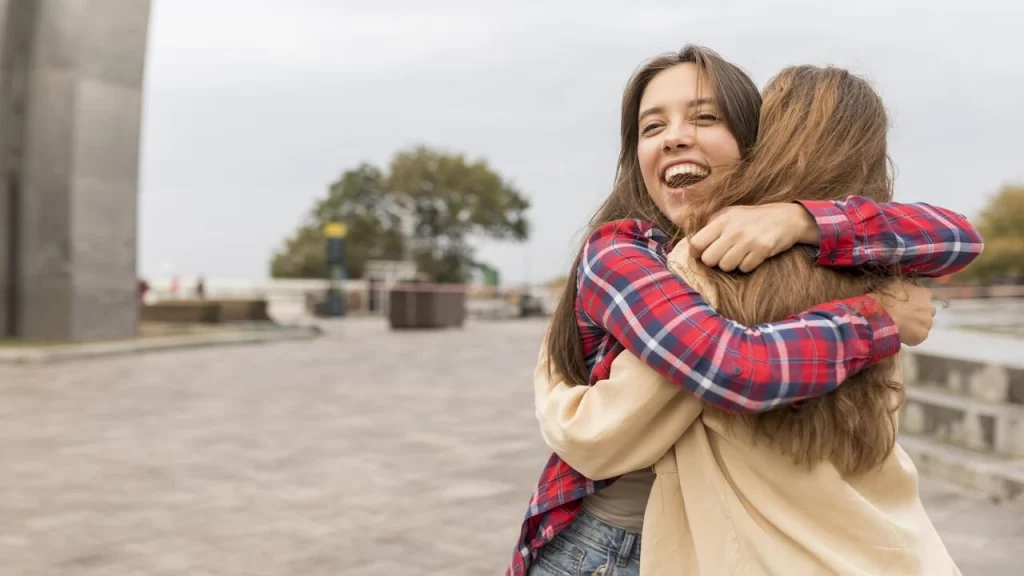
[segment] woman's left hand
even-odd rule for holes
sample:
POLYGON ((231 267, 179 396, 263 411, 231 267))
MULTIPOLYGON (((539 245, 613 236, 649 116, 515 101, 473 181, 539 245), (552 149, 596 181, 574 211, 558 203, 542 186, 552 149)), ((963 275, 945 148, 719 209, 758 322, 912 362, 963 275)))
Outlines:
POLYGON ((820 244, 819 230, 811 214, 798 203, 774 203, 757 206, 735 206, 724 209, 716 214, 705 227, 691 237, 689 243, 692 255, 710 267, 717 267, 728 272, 738 269, 743 272, 750 272, 766 260, 790 248, 799 243, 816 246, 820 244))

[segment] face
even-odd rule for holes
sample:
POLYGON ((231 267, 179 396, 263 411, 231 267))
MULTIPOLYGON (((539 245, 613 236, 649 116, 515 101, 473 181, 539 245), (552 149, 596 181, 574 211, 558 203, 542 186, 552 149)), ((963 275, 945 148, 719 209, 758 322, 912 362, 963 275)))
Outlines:
POLYGON ((709 184, 708 178, 717 169, 734 165, 740 158, 739 145, 727 126, 715 101, 706 75, 694 64, 684 63, 662 71, 651 80, 643 94, 639 109, 638 159, 646 189, 660 210, 674 223, 680 224, 684 218, 687 195, 703 193, 709 184))

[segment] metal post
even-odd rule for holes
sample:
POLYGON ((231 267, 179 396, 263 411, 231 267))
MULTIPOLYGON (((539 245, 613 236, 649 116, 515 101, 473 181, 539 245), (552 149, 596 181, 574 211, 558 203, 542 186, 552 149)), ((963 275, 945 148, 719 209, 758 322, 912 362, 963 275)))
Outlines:
POLYGON ((344 259, 344 238, 347 233, 347 229, 344 224, 334 222, 325 226, 324 233, 326 240, 326 261, 328 288, 325 301, 326 313, 327 317, 342 317, 346 314, 343 288, 343 283, 346 278, 346 273, 344 259))

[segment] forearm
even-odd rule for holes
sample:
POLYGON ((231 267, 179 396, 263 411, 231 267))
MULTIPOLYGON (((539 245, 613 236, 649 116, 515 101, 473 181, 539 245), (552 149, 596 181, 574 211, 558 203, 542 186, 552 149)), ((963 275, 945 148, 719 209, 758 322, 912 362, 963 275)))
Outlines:
POLYGON ((877 203, 864 197, 852 196, 843 201, 803 201, 799 203, 810 213, 817 227, 818 245, 817 261, 820 265, 832 267, 862 266, 870 263, 898 266, 902 274, 931 277, 954 274, 973 262, 983 251, 983 240, 975 227, 963 216, 949 210, 922 203, 877 203))
POLYGON ((702 399, 722 409, 737 412, 761 412, 793 402, 826 394, 855 372, 899 350, 899 337, 892 320, 872 298, 860 297, 826 304, 784 321, 746 327, 720 316, 696 291, 667 267, 667 262, 655 239, 623 223, 608 224, 588 241, 580 267, 580 290, 578 304, 581 318, 600 327, 658 373, 702 399))

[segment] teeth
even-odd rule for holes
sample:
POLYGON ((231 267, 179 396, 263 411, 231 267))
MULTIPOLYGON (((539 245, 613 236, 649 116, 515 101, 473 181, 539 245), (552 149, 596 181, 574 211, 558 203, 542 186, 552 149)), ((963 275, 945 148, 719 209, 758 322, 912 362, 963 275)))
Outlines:
POLYGON ((691 163, 686 163, 671 166, 665 171, 664 181, 674 188, 681 188, 692 185, 702 180, 710 174, 707 168, 691 163))
POLYGON ((670 166, 665 173, 665 180, 670 180, 676 176, 686 174, 701 177, 706 177, 708 174, 708 169, 699 165, 687 163, 670 166))

